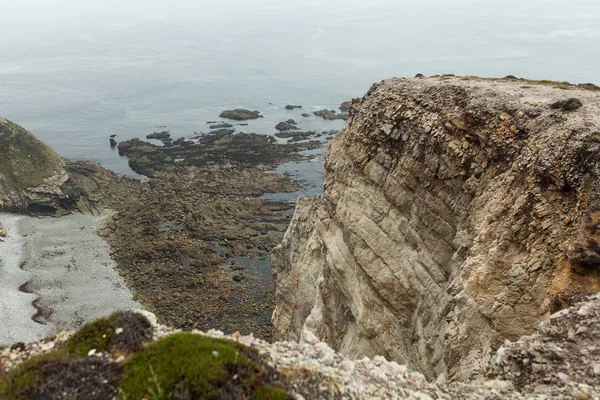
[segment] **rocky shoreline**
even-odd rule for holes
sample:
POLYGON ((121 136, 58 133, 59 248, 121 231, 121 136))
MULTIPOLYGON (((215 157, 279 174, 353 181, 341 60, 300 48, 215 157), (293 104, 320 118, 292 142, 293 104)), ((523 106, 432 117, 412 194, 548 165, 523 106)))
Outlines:
POLYGON ((139 300, 165 323, 183 329, 205 329, 216 328, 231 332, 252 333, 269 341, 272 336, 271 314, 274 307, 273 289, 267 253, 281 241, 291 217, 292 203, 255 198, 266 193, 296 192, 302 183, 271 171, 277 166, 287 162, 306 159, 302 151, 320 148, 333 137, 331 133, 319 140, 312 134, 301 140, 280 144, 274 137, 249 133, 234 133, 233 129, 220 128, 215 131, 169 142, 159 146, 136 139, 119 143, 119 153, 128 157, 131 168, 150 178, 144 183, 131 181, 123 183, 110 194, 111 208, 116 211, 102 233, 111 246, 121 272, 139 300))

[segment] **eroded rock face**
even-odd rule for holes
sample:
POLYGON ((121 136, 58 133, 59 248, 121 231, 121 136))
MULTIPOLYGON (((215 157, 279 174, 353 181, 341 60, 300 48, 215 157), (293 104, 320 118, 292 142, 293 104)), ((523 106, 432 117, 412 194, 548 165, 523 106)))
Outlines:
POLYGON ((6 209, 25 210, 56 208, 59 202, 67 198, 62 188, 69 178, 64 168, 64 163, 60 156, 49 147, 37 139, 29 132, 20 126, 0 117, 0 208, 6 209))
POLYGON ((354 101, 346 128, 333 140, 326 154, 325 197, 300 201, 282 245, 273 251, 271 262, 276 282, 276 308, 273 319, 279 337, 297 340, 312 333, 353 359, 378 354, 420 370, 430 379, 466 379, 483 372, 491 354, 503 341, 531 333, 555 311, 600 288, 600 196, 600 92, 593 86, 583 88, 512 80, 486 80, 473 78, 441 77, 413 79, 392 79, 373 86, 365 97, 354 101), (573 110, 551 108, 551 104, 573 98, 583 105, 573 110))
POLYGON ((112 180, 115 174, 92 163, 63 160, 57 153, 21 126, 0 117, 0 210, 38 215, 64 215, 73 211, 98 212, 97 205, 101 204, 102 196, 99 188, 102 182, 112 180))

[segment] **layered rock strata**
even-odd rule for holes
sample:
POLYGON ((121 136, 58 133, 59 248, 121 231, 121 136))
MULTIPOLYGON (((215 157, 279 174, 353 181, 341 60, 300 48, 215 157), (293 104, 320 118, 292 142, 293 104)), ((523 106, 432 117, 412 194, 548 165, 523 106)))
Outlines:
POLYGON ((63 159, 52 149, 21 126, 0 117, 0 211, 22 212, 37 215, 63 215, 74 211, 97 212, 101 202, 101 196, 98 191, 102 181, 112 180, 114 174, 92 163, 82 162, 73 162, 63 159))
POLYGON ((600 178, 600 91, 594 85, 573 85, 512 79, 494 80, 445 76, 429 78, 387 80, 373 86, 363 98, 354 100, 347 125, 327 149, 325 194, 312 200, 300 200, 283 243, 272 252, 272 267, 276 282, 276 308, 273 319, 279 337, 296 340, 312 333, 351 358, 379 355, 417 369, 430 379, 467 379, 484 372, 492 352, 505 340, 531 333, 553 312, 600 288, 600 178), (580 107, 556 107, 557 102, 575 105, 578 99, 580 107))

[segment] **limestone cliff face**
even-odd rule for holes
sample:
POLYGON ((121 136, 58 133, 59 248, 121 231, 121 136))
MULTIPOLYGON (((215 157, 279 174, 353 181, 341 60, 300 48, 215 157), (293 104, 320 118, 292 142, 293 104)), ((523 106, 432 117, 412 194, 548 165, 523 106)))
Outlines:
POLYGON ((491 352, 505 340, 532 333, 551 313, 586 294, 600 290, 600 91, 590 85, 582 87, 514 80, 486 80, 474 78, 440 77, 413 79, 393 79, 374 85, 362 99, 354 100, 347 125, 326 152, 326 180, 324 197, 300 201, 283 243, 272 254, 272 267, 276 282, 276 308, 273 319, 279 337, 298 340, 309 331, 352 358, 380 354, 421 371, 429 378, 465 379, 485 371, 491 352))
POLYGON ((95 211, 94 203, 100 201, 90 194, 90 189, 95 190, 98 186, 95 181, 98 177, 90 178, 94 173, 99 177, 110 173, 91 163, 74 163, 63 159, 53 150, 24 128, 8 120, 0 118, 0 210, 42 215, 61 215, 75 210, 84 211, 95 211))

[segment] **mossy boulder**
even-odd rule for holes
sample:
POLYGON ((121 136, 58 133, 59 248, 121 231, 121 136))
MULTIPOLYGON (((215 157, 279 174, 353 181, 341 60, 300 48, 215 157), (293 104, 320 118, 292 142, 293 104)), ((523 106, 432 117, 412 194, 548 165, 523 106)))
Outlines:
POLYGON ((145 317, 140 314, 132 312, 117 312, 108 317, 98 319, 92 322, 87 324, 65 342, 61 349, 68 354, 83 356, 87 356, 90 351, 100 352, 104 352, 108 351, 112 352, 127 353, 134 352, 140 349, 143 344, 149 342, 152 338, 152 326, 145 317))
POLYGON ((289 397, 279 380, 278 374, 261 361, 253 350, 238 343, 222 339, 216 339, 190 333, 179 333, 150 344, 143 350, 134 355, 126 364, 120 386, 122 393, 122 399, 134 400, 146 398, 177 399, 259 399, 285 400, 289 397))

